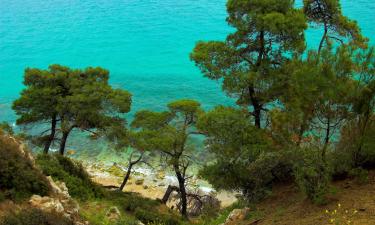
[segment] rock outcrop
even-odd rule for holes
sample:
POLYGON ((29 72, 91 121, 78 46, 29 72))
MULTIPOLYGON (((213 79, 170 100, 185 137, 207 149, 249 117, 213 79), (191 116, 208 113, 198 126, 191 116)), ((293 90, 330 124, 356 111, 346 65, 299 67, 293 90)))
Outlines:
POLYGON ((77 224, 83 224, 79 220, 79 206, 76 201, 72 199, 64 182, 54 182, 51 177, 47 177, 47 181, 48 180, 52 189, 51 196, 44 196, 44 197, 37 195, 33 195, 29 201, 30 205, 40 209, 47 212, 54 212, 63 214, 67 218, 77 222, 77 224))
POLYGON ((220 224, 223 225, 234 225, 238 224, 242 221, 244 221, 249 214, 250 212, 250 208, 246 208, 242 209, 235 209, 230 213, 225 222, 226 223, 220 224))

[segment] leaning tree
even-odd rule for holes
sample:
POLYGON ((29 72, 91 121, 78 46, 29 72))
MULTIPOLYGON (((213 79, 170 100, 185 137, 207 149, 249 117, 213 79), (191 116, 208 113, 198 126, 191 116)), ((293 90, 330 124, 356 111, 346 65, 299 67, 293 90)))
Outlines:
POLYGON ((180 100, 168 104, 168 110, 163 112, 141 111, 137 112, 133 121, 131 127, 136 130, 137 139, 137 146, 142 146, 141 148, 156 152, 160 154, 167 164, 175 173, 178 182, 178 186, 177 190, 180 197, 180 213, 187 219, 187 210, 188 196, 186 188, 186 183, 188 178, 187 170, 191 164, 192 150, 188 143, 192 135, 199 135, 195 128, 198 116, 202 111, 198 102, 191 100, 180 100))

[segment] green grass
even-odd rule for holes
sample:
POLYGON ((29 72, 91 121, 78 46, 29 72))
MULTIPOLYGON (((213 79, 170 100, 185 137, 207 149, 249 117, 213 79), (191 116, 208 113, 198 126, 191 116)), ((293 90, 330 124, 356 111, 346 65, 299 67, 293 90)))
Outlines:
POLYGON ((139 220, 146 224, 180 225, 182 223, 179 215, 175 212, 169 209, 164 205, 157 201, 141 197, 138 194, 115 191, 108 191, 104 198, 98 199, 94 201, 89 201, 81 202, 81 216, 90 222, 90 224, 97 225, 124 224, 133 224, 139 220), (119 221, 111 221, 105 216, 111 207, 117 207, 121 214, 119 221))

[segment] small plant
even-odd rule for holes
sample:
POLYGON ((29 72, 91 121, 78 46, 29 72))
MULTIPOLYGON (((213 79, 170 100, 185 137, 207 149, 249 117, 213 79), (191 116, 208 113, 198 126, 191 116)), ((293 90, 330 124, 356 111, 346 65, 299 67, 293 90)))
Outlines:
POLYGON ((339 203, 336 208, 330 211, 331 210, 326 209, 325 212, 324 212, 330 224, 341 225, 349 225, 354 224, 353 222, 355 219, 355 215, 359 212, 355 209, 343 209, 340 203, 339 203))

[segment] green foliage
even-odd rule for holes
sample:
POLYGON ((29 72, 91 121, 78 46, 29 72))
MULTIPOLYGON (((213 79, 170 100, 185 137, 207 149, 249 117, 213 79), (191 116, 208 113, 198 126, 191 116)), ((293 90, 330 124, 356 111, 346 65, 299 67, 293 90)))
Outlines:
POLYGON ((343 15, 342 14, 341 5, 339 0, 304 0, 304 6, 303 10, 309 22, 314 24, 323 26, 325 33, 323 40, 330 44, 330 40, 337 40, 344 41, 347 39, 360 47, 365 48, 368 40, 361 35, 360 29, 355 21, 351 20, 343 15))
POLYGON ((0 225, 55 225, 73 225, 74 223, 66 218, 62 215, 53 213, 49 213, 41 211, 42 210, 31 208, 27 208, 29 209, 24 209, 20 211, 14 212, 8 212, 0 221, 0 225))
POLYGON ((13 135, 14 133, 14 131, 11 125, 8 124, 10 123, 4 122, 0 122, 0 130, 3 130, 1 131, 8 133, 6 134, 13 135))
POLYGON ((368 183, 369 176, 368 178, 369 173, 368 171, 362 168, 355 168, 353 169, 349 172, 349 176, 355 178, 359 184, 364 184, 368 183))
POLYGON ((293 154, 289 151, 275 151, 272 146, 272 142, 267 136, 266 132, 255 127, 243 111, 227 107, 220 106, 200 117, 197 127, 207 135, 206 142, 208 146, 208 150, 215 155, 215 162, 207 165, 200 171, 200 175, 209 181, 216 189, 233 190, 241 191, 246 199, 252 201, 257 201, 263 198, 269 194, 274 183, 291 179, 293 163, 292 164, 293 154))
POLYGON ((82 200, 86 200, 98 198, 103 197, 104 193, 101 187, 96 184, 92 182, 89 176, 82 166, 82 165, 66 157, 58 155, 39 155, 36 161, 38 165, 46 176, 52 176, 54 180, 64 181, 69 190, 70 195, 75 198, 82 200))
POLYGON ((144 110, 137 112, 131 126, 133 129, 131 136, 133 147, 140 150, 145 150, 157 153, 164 157, 165 163, 173 169, 179 184, 180 196, 182 204, 180 212, 187 218, 187 199, 185 186, 186 184, 187 170, 192 160, 193 155, 190 146, 188 146, 188 142, 195 133, 195 127, 198 117, 202 112, 199 103, 193 100, 187 100, 185 99, 172 102, 168 104, 168 111, 162 112, 153 112, 144 110))
POLYGON ((224 224, 230 213, 235 209, 239 209, 247 207, 249 207, 248 202, 243 201, 239 200, 240 201, 237 201, 231 205, 227 207, 223 208, 216 212, 218 215, 214 217, 212 217, 205 215, 200 216, 198 225, 199 224, 202 225, 213 225, 224 224))
MULTIPOLYGON (((43 196, 48 195, 50 188, 48 182, 41 172, 33 166, 33 162, 27 157, 22 152, 20 144, 17 143, 15 139, 0 134, 0 192, 2 196, 2 199, 6 198, 14 200, 22 200, 30 197, 31 195, 36 194, 43 196)), ((24 149, 27 154, 28 149, 24 149)))
POLYGON ((372 129, 375 93, 374 70, 375 66, 374 49, 367 49, 367 39, 363 37, 356 23, 343 15, 338 0, 305 0, 303 10, 295 9, 293 0, 230 0, 227 4, 228 17, 227 22, 236 29, 225 41, 198 42, 190 57, 207 78, 214 80, 220 80, 224 91, 230 96, 236 98, 241 109, 218 107, 200 118, 197 126, 207 137, 208 150, 215 155, 215 161, 205 166, 201 173, 216 189, 241 190, 249 200, 264 197, 274 182, 278 180, 290 179, 294 173, 296 181, 309 198, 316 202, 322 202, 327 191, 331 173, 331 163, 335 175, 339 173, 347 173, 355 166, 372 165, 374 133, 372 129), (304 33, 307 23, 324 26, 324 34, 318 49, 305 52, 304 33), (319 148, 310 153, 305 152, 313 146, 319 148), (341 134, 340 144, 336 146, 334 141, 339 139, 341 134), (332 40, 338 40, 338 45, 332 44, 332 40))
POLYGON ((290 0, 269 0, 265 1, 255 0, 229 0, 227 4, 228 17, 227 22, 235 28, 235 32, 227 36, 226 41, 220 41, 198 42, 196 46, 191 54, 191 58, 207 78, 215 80, 222 80, 222 89, 231 97, 236 98, 237 104, 246 108, 251 111, 250 115, 254 116, 256 127, 261 127, 262 112, 265 112, 267 106, 276 100, 281 87, 277 76, 280 72, 283 62, 287 60, 289 56, 300 53, 304 50, 305 46, 303 31, 307 28, 306 21, 302 11, 294 8, 294 1, 290 0))
MULTIPOLYGON (((114 89, 108 84, 109 76, 109 71, 99 67, 95 68, 90 67, 83 70, 77 69, 72 69, 59 65, 50 65, 48 70, 32 69, 26 69, 25 72, 24 82, 26 89, 22 91, 20 98, 13 102, 13 108, 18 116, 17 124, 24 125, 46 122, 52 126, 41 134, 37 136, 37 142, 45 146, 45 152, 47 153, 50 145, 56 139, 57 131, 61 132, 60 153, 64 154, 66 141, 70 133, 74 129, 79 129, 82 131, 91 131, 95 130, 96 135, 108 130, 113 126, 117 128, 126 123, 122 114, 129 112, 131 104, 131 94, 124 90, 114 89), (59 125, 60 129, 55 128, 59 125)), ((125 129, 123 125, 121 129, 125 129)))
POLYGON ((146 224, 180 224, 180 217, 172 210, 167 209, 167 207, 159 201, 145 198, 135 193, 130 193, 118 191, 108 191, 104 198, 98 199, 94 202, 87 202, 82 206, 81 215, 93 225, 129 224, 130 225, 137 224, 140 220, 146 224), (115 221, 108 220, 106 216, 108 209, 114 206, 118 208, 121 214, 120 218, 115 221))
POLYGON ((141 221, 146 224, 154 224, 173 225, 178 225, 180 224, 179 220, 173 217, 167 216, 163 216, 155 212, 150 211, 139 208, 137 208, 135 212, 135 217, 141 221))
POLYGON ((112 202, 117 205, 119 205, 121 209, 125 211, 134 213, 135 212, 137 208, 139 208, 151 211, 156 207, 160 205, 158 201, 145 198, 142 197, 132 193, 126 193, 118 191, 114 191, 116 192, 110 192, 112 193, 107 196, 106 195, 106 200, 108 200, 112 202))
POLYGON ((330 167, 322 160, 320 151, 313 149, 304 149, 301 153, 301 158, 296 161, 294 169, 294 174, 296 182, 303 193, 312 201, 317 204, 325 204, 327 200, 326 195, 328 194, 331 175, 330 167))

